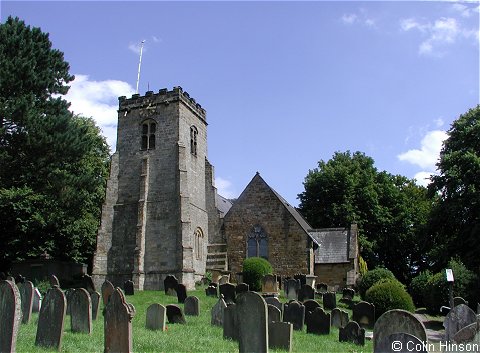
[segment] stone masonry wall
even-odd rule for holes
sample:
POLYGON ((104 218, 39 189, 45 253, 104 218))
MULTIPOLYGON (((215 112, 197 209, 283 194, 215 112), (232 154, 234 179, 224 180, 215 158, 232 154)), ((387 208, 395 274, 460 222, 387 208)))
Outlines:
POLYGON ((343 288, 347 286, 347 273, 354 268, 353 259, 352 262, 347 263, 325 264, 315 264, 315 275, 317 276, 316 283, 323 282, 330 286, 338 286, 339 288, 343 288))

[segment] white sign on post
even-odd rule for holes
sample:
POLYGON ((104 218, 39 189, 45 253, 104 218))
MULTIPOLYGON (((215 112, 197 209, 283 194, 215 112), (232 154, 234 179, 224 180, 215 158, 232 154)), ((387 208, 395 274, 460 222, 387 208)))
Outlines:
POLYGON ((454 282, 454 278, 452 269, 446 269, 446 276, 447 282, 454 282))

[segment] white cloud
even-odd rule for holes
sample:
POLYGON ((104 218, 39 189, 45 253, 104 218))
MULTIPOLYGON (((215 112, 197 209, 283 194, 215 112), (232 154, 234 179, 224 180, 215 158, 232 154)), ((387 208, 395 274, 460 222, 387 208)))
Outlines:
POLYGON ((341 19, 344 24, 351 25, 358 23, 372 28, 376 26, 376 23, 374 19, 369 17, 365 9, 360 9, 359 14, 352 13, 348 14, 343 14, 341 18, 341 19))
POLYGON ((430 172, 426 172, 422 171, 415 174, 414 179, 416 179, 416 184, 417 184, 421 186, 427 187, 430 182, 430 179, 432 175, 436 174, 437 173, 430 172))
POLYGON ((129 96, 134 93, 134 89, 128 83, 117 80, 95 81, 89 80, 89 76, 78 74, 73 82, 70 83, 70 89, 68 93, 64 98, 71 103, 70 110, 76 114, 80 114, 87 117, 92 117, 100 127, 110 146, 113 151, 115 149, 116 139, 117 113, 119 96, 129 96))
POLYGON ((358 16, 354 14, 343 14, 342 19, 343 22, 347 24, 354 24, 352 23, 356 22, 358 16))
POLYGON ((464 3, 455 3, 452 5, 452 9, 456 12, 457 12, 463 17, 467 18, 471 16, 476 13, 480 12, 480 6, 468 6, 464 3))
POLYGON ((442 146, 443 142, 447 137, 447 133, 442 130, 434 130, 429 132, 422 138, 420 149, 413 149, 399 155, 398 156, 399 160, 404 161, 416 165, 425 170, 426 173, 431 173, 436 170, 436 166, 442 146))
MULTIPOLYGON (((142 45, 142 41, 134 43, 131 42, 128 47, 128 49, 132 51, 134 53, 138 55, 140 54, 140 52, 142 45)), ((145 52, 147 49, 144 44, 143 52, 145 52)))
POLYGON ((218 194, 226 198, 230 199, 238 197, 238 193, 231 187, 233 187, 232 183, 228 180, 220 177, 216 177, 215 180, 215 185, 217 189, 218 194))

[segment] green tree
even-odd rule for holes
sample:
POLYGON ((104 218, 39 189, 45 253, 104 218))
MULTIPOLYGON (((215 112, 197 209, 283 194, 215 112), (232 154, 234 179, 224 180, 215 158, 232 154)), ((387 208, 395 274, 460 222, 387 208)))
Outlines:
POLYGON ((359 229, 362 256, 370 268, 381 266, 389 268, 399 280, 406 282, 412 271, 425 266, 424 248, 428 245, 425 241, 425 227, 432 202, 425 188, 416 185, 414 181, 402 176, 392 175, 386 172, 380 172, 375 168, 373 159, 360 152, 351 153, 347 152, 336 152, 328 162, 320 161, 317 168, 310 170, 304 182, 305 191, 299 194, 301 212, 313 227, 343 227, 356 222, 359 229))
POLYGON ((69 104, 59 96, 68 92, 67 84, 75 78, 68 73, 69 67, 60 51, 52 48, 48 35, 37 28, 31 28, 17 18, 9 17, 6 22, 0 25, 0 226, 0 241, 9 250, 0 254, 0 269, 7 269, 11 261, 35 257, 46 251, 55 258, 85 261, 92 256, 101 209, 108 166, 109 149, 97 126, 92 119, 74 115, 68 110, 69 104))
POLYGON ((449 257, 446 257, 442 254, 458 255, 464 264, 469 268, 475 271, 480 271, 480 244, 479 240, 480 232, 480 105, 475 108, 471 109, 454 121, 448 132, 448 137, 444 143, 437 166, 440 174, 433 177, 429 189, 438 199, 432 215, 431 223, 432 241, 435 245, 432 252, 432 258, 436 258, 438 267, 444 266, 449 257))

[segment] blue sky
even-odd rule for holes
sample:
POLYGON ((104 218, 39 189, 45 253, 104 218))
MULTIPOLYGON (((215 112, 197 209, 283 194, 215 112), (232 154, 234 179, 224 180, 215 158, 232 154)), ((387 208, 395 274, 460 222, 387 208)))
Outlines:
POLYGON ((113 149, 115 145, 118 96, 131 94, 135 91, 140 41, 145 40, 139 92, 181 86, 207 110, 209 161, 215 165, 216 184, 221 194, 228 197, 237 197, 258 170, 269 184, 292 204, 298 205, 297 194, 303 191, 303 181, 309 170, 315 168, 319 160, 329 160, 335 151, 361 151, 373 158, 378 169, 414 178, 425 185, 425 177, 434 172, 441 144, 451 123, 461 114, 479 103, 479 2, 408 2, 396 1, 344 2, 322 1, 300 2, 168 2, 158 1, 136 2, 91 1, 79 2, 60 1, 46 2, 2 1, 0 5, 2 23, 9 15, 21 17, 26 23, 49 33, 54 47, 63 51, 76 77, 68 96, 75 112, 94 117, 102 129, 113 149))

